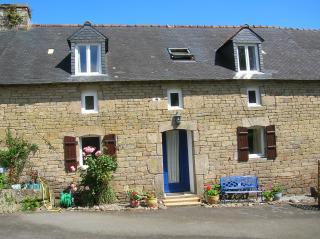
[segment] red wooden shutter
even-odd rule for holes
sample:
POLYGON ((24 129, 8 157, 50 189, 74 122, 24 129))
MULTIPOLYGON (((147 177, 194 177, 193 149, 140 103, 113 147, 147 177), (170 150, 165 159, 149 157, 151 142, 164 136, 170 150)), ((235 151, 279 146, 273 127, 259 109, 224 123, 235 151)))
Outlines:
POLYGON ((266 155, 268 159, 275 159, 277 157, 276 146, 276 140, 275 129, 275 125, 270 125, 266 127, 266 155))
POLYGON ((103 150, 104 154, 106 154, 112 156, 116 156, 116 138, 115 134, 107 134, 109 135, 105 135, 103 139, 103 144, 104 148, 103 150))
POLYGON ((248 161, 249 155, 248 138, 248 129, 244 127, 238 127, 237 130, 237 134, 238 152, 238 160, 241 161, 248 161))
POLYGON ((64 147, 65 163, 66 171, 68 172, 72 172, 72 165, 76 170, 77 168, 77 162, 76 147, 77 141, 76 143, 76 138, 71 136, 65 136, 64 139, 64 147))

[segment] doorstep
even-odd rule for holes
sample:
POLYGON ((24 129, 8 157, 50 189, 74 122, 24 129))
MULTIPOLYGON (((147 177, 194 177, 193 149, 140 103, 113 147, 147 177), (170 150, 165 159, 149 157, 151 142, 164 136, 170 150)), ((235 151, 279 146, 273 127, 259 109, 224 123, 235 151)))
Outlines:
POLYGON ((183 192, 181 193, 166 193, 163 200, 162 200, 164 205, 168 207, 173 206, 192 206, 201 205, 201 200, 199 196, 195 194, 188 192, 183 192))

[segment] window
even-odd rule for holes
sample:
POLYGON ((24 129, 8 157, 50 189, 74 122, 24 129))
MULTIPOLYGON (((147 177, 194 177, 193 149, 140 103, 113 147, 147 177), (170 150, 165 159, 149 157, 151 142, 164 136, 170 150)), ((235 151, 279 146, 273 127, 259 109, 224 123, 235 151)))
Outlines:
POLYGON ((239 71, 259 71, 259 65, 258 54, 258 50, 256 45, 238 45, 237 48, 238 55, 239 71))
POLYGON ((190 51, 188 48, 168 48, 169 53, 172 60, 181 60, 185 61, 194 60, 194 56, 190 51))
POLYGON ((81 97, 81 102, 82 106, 81 109, 82 113, 98 113, 98 101, 97 92, 95 91, 83 91, 81 97))
POLYGON ((92 44, 88 44, 86 45, 77 45, 75 49, 75 70, 76 74, 81 75, 100 74, 101 72, 101 46, 99 45, 92 44))
POLYGON ((182 94, 181 90, 175 89, 169 89, 168 92, 168 109, 170 110, 183 109, 182 94))
POLYGON ((261 99, 260 94, 259 87, 251 87, 247 89, 247 93, 248 105, 249 107, 256 106, 261 106, 261 99))
POLYGON ((248 128, 248 142, 249 154, 249 158, 253 158, 260 157, 264 156, 265 152, 265 128, 263 127, 251 127, 253 128, 248 128))
POLYGON ((94 147, 95 148, 95 152, 94 150, 93 154, 98 151, 101 150, 101 141, 99 136, 85 136, 80 138, 80 165, 82 165, 84 164, 83 159, 83 149, 88 146, 94 147))

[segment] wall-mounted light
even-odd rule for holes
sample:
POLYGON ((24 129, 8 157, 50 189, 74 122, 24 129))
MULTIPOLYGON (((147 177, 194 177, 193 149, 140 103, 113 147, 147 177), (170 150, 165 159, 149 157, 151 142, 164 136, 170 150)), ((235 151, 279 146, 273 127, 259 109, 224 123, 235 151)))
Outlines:
POLYGON ((181 122, 181 116, 179 115, 175 115, 174 117, 173 115, 172 121, 172 125, 175 127, 179 126, 181 122))

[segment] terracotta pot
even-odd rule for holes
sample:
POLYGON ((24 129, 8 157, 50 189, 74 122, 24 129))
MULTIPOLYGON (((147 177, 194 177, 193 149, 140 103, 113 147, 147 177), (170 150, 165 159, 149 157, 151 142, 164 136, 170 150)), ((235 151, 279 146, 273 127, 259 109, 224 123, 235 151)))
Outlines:
POLYGON ((130 206, 134 208, 137 207, 141 206, 140 205, 140 201, 138 200, 131 200, 130 202, 130 206))
POLYGON ((158 198, 150 198, 152 199, 147 199, 147 206, 151 208, 156 208, 158 206, 157 199, 158 198))
POLYGON ((208 204, 218 204, 219 202, 219 195, 215 196, 209 196, 207 197, 208 199, 207 198, 208 204))

